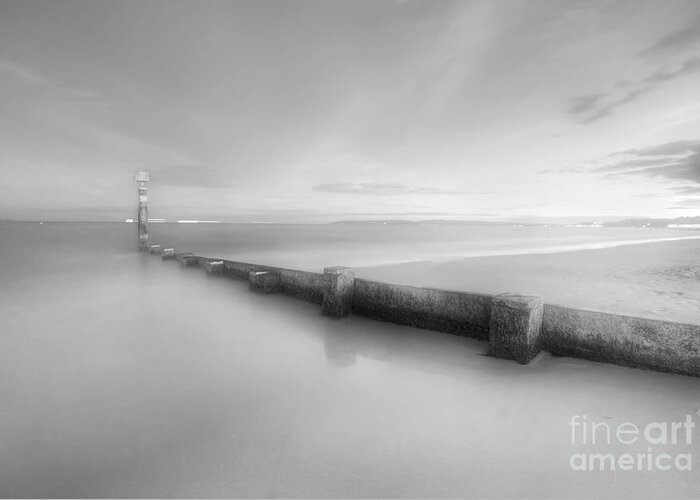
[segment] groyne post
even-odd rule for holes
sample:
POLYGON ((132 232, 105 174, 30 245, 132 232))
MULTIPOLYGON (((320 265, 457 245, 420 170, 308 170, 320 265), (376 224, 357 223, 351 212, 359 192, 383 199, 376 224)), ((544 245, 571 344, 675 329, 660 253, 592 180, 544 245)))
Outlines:
POLYGON ((224 268, 224 264, 223 260, 208 260, 200 264, 204 267, 207 274, 213 276, 219 276, 223 274, 224 268))
POLYGON ((539 351, 543 312, 543 301, 542 297, 504 293, 493 297, 492 309, 489 330, 489 355, 500 358, 514 360, 522 364, 527 364, 536 356, 539 351))
POLYGON ((324 268, 324 288, 322 306, 322 314, 341 319, 351 313, 354 291, 354 273, 350 268, 337 266, 339 267, 332 267, 324 268))
POLYGON ((164 248, 161 253, 161 257, 163 260, 167 260, 174 259, 175 257, 175 249, 173 248, 164 248))
POLYGON ((185 267, 198 265, 199 260, 193 253, 189 252, 179 253, 175 254, 175 259, 179 262, 181 266, 185 267))
POLYGON ((138 207, 138 221, 139 247, 140 251, 149 251, 148 240, 148 208, 147 204, 148 198, 148 189, 145 184, 150 181, 150 172, 140 171, 136 173, 134 178, 138 185, 139 202, 138 207))

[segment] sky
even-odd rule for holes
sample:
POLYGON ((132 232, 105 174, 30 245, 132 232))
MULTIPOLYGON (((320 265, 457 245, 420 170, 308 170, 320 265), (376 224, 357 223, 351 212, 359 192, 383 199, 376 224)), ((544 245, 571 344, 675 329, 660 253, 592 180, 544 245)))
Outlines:
POLYGON ((148 170, 151 218, 278 222, 319 222, 343 219, 397 218, 494 219, 554 217, 700 216, 700 5, 699 1, 435 0, 132 1, 0 0, 0 218, 63 220, 121 220, 134 216, 137 197, 134 171, 148 170))

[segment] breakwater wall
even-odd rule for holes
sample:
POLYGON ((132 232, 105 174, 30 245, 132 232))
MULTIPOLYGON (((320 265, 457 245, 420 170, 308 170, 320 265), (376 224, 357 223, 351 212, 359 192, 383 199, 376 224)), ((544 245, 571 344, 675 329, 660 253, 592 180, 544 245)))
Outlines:
POLYGON ((202 266, 207 273, 247 281, 252 290, 262 293, 284 293, 321 306, 323 314, 341 319, 351 313, 375 319, 468 337, 488 342, 488 355, 527 364, 542 350, 558 356, 566 356, 685 375, 700 376, 700 325, 684 324, 546 304, 540 297, 506 293, 494 295, 395 284, 356 278, 352 270, 344 267, 327 268, 321 273, 198 256, 152 245, 151 253, 179 261, 182 266, 202 266))
MULTIPOLYGON (((279 275, 279 287, 273 291, 282 292, 313 303, 321 304, 323 299, 323 286, 324 278, 322 273, 317 273, 270 266, 223 260, 223 268, 222 275, 230 277, 249 281, 251 273, 258 273, 263 272, 279 275)), ((216 261, 216 259, 204 258, 200 257, 202 263, 206 264, 207 262, 216 261)))

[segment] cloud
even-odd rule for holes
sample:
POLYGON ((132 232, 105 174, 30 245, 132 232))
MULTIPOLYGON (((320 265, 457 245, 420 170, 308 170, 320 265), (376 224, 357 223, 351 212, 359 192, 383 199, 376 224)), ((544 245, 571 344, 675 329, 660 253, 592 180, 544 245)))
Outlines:
POLYGON ((685 154, 697 151, 700 147, 700 140, 695 141, 689 140, 682 141, 675 141, 651 147, 639 149, 632 149, 614 153, 609 157, 626 155, 647 156, 664 156, 685 154))
POLYGON ((69 85, 54 78, 36 69, 11 59, 0 57, 0 73, 4 73, 25 83, 36 86, 48 88, 58 93, 66 99, 74 101, 97 104, 106 104, 99 93, 89 89, 81 87, 69 85))
POLYGON ((175 166, 158 167, 149 169, 152 182, 167 186, 190 187, 204 187, 208 188, 227 187, 231 187, 236 186, 231 181, 222 177, 222 172, 211 167, 196 165, 173 165, 175 166))
POLYGON ((607 104, 601 107, 583 120, 583 123, 587 124, 609 116, 619 107, 637 100, 640 96, 653 90, 649 87, 631 91, 622 97, 607 104))
POLYGON ((694 154, 679 162, 655 167, 651 167, 634 170, 618 171, 613 171, 605 175, 607 177, 615 177, 635 175, 638 176, 644 176, 652 178, 660 177, 668 179, 674 179, 685 180, 700 183, 700 154, 694 154))
POLYGON ((675 189, 676 193, 681 194, 700 194, 700 185, 691 186, 693 185, 689 186, 685 186, 675 189))
POLYGON ((626 150, 613 153, 603 158, 584 164, 563 168, 559 172, 569 172, 600 174, 606 178, 635 177, 660 178, 668 180, 683 180, 692 183, 673 188, 678 194, 690 194, 700 192, 700 140, 694 141, 675 141, 647 148, 626 150))
POLYGON ((689 199, 681 200, 680 205, 685 206, 687 206, 700 207, 700 198, 691 198, 689 199))
POLYGON ((572 103, 569 109, 568 113, 574 115, 582 114, 594 109, 599 102, 606 94, 601 93, 596 94, 592 94, 580 96, 572 100, 572 103))
POLYGON ((604 93, 588 94, 574 98, 567 114, 578 118, 583 123, 588 124, 610 116, 620 107, 638 100, 642 96, 654 90, 668 82, 696 72, 700 71, 700 58, 692 57, 683 62, 680 66, 670 70, 664 69, 655 71, 639 81, 625 81, 624 88, 631 88, 620 96, 606 101, 604 97, 616 95, 612 90, 609 94, 604 93))
POLYGON ((682 65, 675 70, 669 71, 658 71, 653 73, 643 80, 643 83, 652 84, 657 84, 672 80, 684 75, 698 71, 700 68, 700 59, 697 57, 692 57, 684 62, 682 65))
POLYGON ((663 37, 653 45, 642 52, 642 55, 652 54, 672 49, 680 48, 688 45, 695 41, 700 39, 700 14, 687 26, 679 30, 673 32, 663 37))
POLYGON ((26 83, 37 85, 52 85, 55 83, 48 79, 47 77, 33 69, 6 58, 0 58, 0 71, 10 75, 26 83))
POLYGON ((461 191, 419 186, 406 186, 401 184, 391 183, 358 183, 340 183, 322 184, 312 187, 317 191, 339 193, 377 195, 424 195, 441 194, 446 195, 465 194, 461 191))

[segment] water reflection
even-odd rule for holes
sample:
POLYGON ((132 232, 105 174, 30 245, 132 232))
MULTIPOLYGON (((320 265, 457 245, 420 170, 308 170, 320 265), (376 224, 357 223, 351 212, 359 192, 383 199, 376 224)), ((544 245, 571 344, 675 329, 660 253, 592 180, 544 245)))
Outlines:
POLYGON ((324 351, 329 365, 334 367, 345 368, 355 365, 357 361, 357 356, 353 340, 355 337, 350 332, 344 331, 341 324, 341 320, 323 317, 322 319, 323 327, 324 351))

